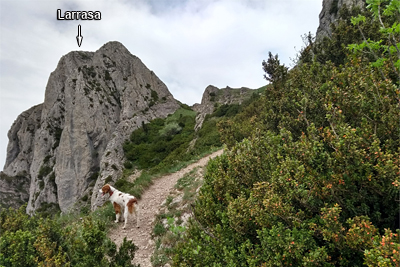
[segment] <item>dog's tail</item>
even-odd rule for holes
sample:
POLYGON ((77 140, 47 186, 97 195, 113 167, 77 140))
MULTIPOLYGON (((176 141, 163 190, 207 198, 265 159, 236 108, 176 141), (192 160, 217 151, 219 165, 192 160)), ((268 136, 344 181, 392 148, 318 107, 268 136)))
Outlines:
POLYGON ((138 202, 136 198, 133 198, 129 200, 127 204, 128 210, 131 215, 135 210, 135 214, 137 212, 136 209, 138 209, 138 202))

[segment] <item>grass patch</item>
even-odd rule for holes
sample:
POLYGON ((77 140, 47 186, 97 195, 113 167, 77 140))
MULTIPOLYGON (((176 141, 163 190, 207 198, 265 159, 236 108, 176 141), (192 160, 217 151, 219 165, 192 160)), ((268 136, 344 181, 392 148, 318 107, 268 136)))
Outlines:
POLYGON ((190 109, 189 107, 183 106, 174 113, 170 115, 166 118, 166 123, 176 122, 180 120, 181 118, 188 117, 192 118, 196 116, 196 112, 190 109))
POLYGON ((183 190, 183 189, 188 187, 194 183, 195 179, 194 173, 197 171, 197 168, 196 168, 178 180, 176 186, 175 184, 175 188, 179 190, 183 190))
POLYGON ((156 236, 161 236, 165 234, 166 232, 167 231, 162 223, 158 223, 154 226, 153 231, 153 235, 156 236))

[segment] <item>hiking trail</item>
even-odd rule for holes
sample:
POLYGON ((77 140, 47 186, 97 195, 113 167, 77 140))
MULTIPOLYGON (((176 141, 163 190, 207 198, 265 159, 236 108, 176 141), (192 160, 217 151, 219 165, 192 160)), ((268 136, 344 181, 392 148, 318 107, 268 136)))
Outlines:
POLYGON ((179 179, 197 167, 204 167, 208 163, 209 159, 214 158, 222 154, 224 150, 220 150, 208 155, 180 170, 176 172, 162 176, 154 180, 152 185, 143 193, 141 198, 139 201, 139 228, 136 228, 136 219, 133 215, 128 222, 126 230, 122 229, 123 226, 123 222, 118 223, 118 226, 114 227, 109 230, 108 237, 119 247, 122 243, 125 236, 128 240, 132 240, 135 245, 139 247, 135 254, 133 262, 135 264, 140 264, 141 267, 152 267, 150 259, 154 250, 154 242, 151 237, 153 229, 153 224, 155 217, 158 213, 162 204, 176 184, 179 179))

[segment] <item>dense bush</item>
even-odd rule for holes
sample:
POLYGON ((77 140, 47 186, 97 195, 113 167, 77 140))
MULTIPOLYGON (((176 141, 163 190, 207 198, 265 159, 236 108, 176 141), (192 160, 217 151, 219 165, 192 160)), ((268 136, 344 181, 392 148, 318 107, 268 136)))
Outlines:
MULTIPOLYGON (((277 76, 262 98, 255 101, 234 118, 222 121, 219 125, 222 138, 229 148, 224 155, 209 163, 204 183, 194 209, 194 217, 186 232, 185 239, 176 246, 174 260, 176 266, 339 266, 399 266, 399 218, 400 132, 399 85, 397 80, 384 77, 393 77, 392 54, 382 53, 380 57, 386 58, 382 64, 371 63, 371 57, 348 56, 339 64, 314 60, 307 63, 303 62, 290 71, 286 76, 277 76)), ((338 35, 347 33, 336 31, 338 35)))
POLYGON ((48 218, 44 218, 38 215, 30 217, 25 212, 26 205, 17 210, 10 209, 1 211, 0 216, 0 266, 97 266, 134 266, 131 263, 137 248, 131 241, 125 241, 118 250, 113 242, 106 237, 106 226, 103 221, 105 216, 109 213, 107 209, 102 209, 98 210, 90 216, 77 217, 72 215, 64 215, 60 217, 48 218))
POLYGON ((338 137, 328 128, 318 130, 312 125, 299 140, 295 141, 289 131, 283 130, 278 134, 269 133, 256 136, 237 145, 228 153, 209 165, 204 184, 195 209, 196 220, 192 224, 187 234, 187 239, 177 249, 175 261, 181 265, 195 266, 209 265, 219 262, 223 267, 230 263, 239 266, 259 266, 266 262, 266 266, 310 265, 320 262, 328 266, 341 265, 357 266, 363 263, 368 251, 386 251, 389 260, 398 258, 399 254, 398 232, 392 233, 398 226, 399 207, 396 198, 398 194, 399 161, 397 153, 382 150, 379 140, 374 136, 364 138, 365 131, 343 125, 335 129, 338 137), (381 242, 390 238, 389 243, 381 242))

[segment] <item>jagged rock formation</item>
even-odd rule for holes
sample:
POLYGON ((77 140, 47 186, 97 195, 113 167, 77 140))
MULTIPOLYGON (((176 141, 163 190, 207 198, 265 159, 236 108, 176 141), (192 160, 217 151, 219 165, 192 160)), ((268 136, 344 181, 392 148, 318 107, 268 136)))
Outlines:
POLYGON ((339 16, 339 9, 345 5, 350 8, 353 6, 358 6, 365 7, 365 0, 323 0, 323 6, 319 16, 319 26, 316 33, 316 40, 322 40, 324 36, 330 37, 332 33, 330 25, 338 20, 339 16))
POLYGON ((192 108, 197 112, 195 129, 196 131, 201 128, 202 125, 207 114, 211 114, 215 110, 216 106, 226 104, 241 104, 245 100, 250 98, 251 94, 255 92, 255 90, 244 87, 237 89, 232 88, 228 87, 220 89, 210 84, 205 90, 203 94, 202 99, 200 104, 194 104, 192 108))
POLYGON ((180 105, 173 97, 164 83, 137 58, 131 54, 123 45, 117 42, 109 42, 95 52, 71 52, 61 58, 55 71, 51 73, 46 89, 44 103, 22 113, 13 124, 8 134, 9 140, 6 163, 0 179, 0 200, 3 205, 17 206, 28 198, 27 213, 32 212, 49 203, 59 206, 63 212, 68 211, 81 202, 86 203, 90 202, 92 209, 99 205, 97 191, 105 181, 115 181, 121 172, 124 159, 122 144, 133 131, 152 119, 173 113, 180 105), (14 181, 19 181, 20 188, 16 189, 14 181))

